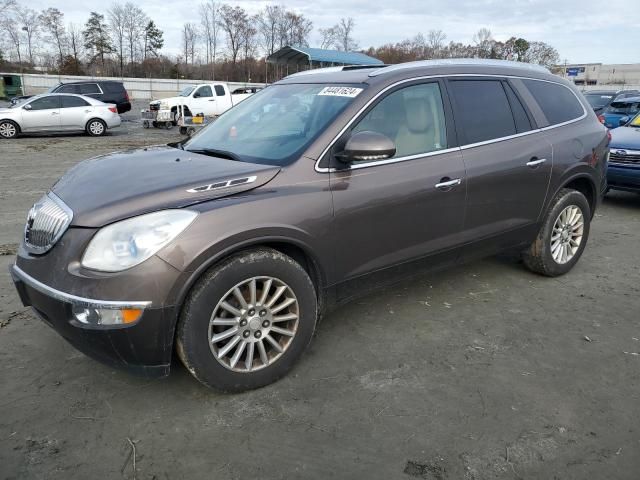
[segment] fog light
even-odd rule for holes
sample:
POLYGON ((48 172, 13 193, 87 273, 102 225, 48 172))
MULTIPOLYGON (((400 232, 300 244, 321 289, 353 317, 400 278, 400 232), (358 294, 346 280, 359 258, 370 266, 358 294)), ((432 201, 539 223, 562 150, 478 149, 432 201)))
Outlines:
POLYGON ((138 320, 142 313, 142 309, 109 309, 91 308, 80 306, 73 306, 73 315, 75 319, 82 324, 98 326, 103 325, 121 325, 133 323, 138 320))

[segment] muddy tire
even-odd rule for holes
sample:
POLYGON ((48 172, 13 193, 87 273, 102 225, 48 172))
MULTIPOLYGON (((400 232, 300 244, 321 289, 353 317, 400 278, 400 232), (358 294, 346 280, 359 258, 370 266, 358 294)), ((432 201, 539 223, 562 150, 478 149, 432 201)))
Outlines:
POLYGON ((290 370, 305 350, 313 335, 317 317, 317 299, 314 285, 306 271, 291 258, 275 250, 261 248, 236 254, 208 270, 191 289, 181 313, 176 335, 177 352, 185 367, 204 385, 226 392, 236 392, 258 388, 278 380, 290 370))
POLYGON ((572 269, 579 259, 586 245, 589 236, 591 213, 588 201, 581 192, 570 189, 562 189, 554 198, 549 208, 537 237, 528 249, 523 253, 523 260, 526 267, 532 271, 543 275, 553 277, 565 274, 572 269))

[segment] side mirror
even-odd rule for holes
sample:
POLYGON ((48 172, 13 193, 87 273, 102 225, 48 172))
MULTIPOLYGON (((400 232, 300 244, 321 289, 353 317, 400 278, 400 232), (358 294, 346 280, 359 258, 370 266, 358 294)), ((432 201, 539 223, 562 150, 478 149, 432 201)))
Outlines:
POLYGON ((384 160, 393 157, 396 152, 396 147, 393 141, 383 134, 371 131, 364 131, 353 134, 347 141, 343 151, 335 155, 342 163, 349 163, 355 161, 369 161, 384 160))
POLYGON ((22 108, 26 110, 32 110, 32 106, 29 104, 25 105, 22 108))
POLYGON ((201 96, 200 93, 196 92, 193 94, 193 98, 199 98, 201 96))
POLYGON ((629 122, 630 118, 627 116, 625 116, 619 119, 619 126, 623 126, 627 124, 629 122))

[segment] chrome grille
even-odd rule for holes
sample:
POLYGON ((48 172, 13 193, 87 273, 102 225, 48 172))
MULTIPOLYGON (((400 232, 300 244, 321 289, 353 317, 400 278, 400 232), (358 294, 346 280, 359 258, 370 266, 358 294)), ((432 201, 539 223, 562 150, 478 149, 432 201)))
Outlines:
POLYGON ((41 254, 46 252, 51 249, 64 233, 71 222, 73 216, 72 212, 57 196, 52 193, 48 193, 35 203, 28 214, 27 221, 25 226, 24 237, 25 246, 31 253, 41 254))
POLYGON ((611 149, 610 152, 609 162, 612 163, 623 164, 640 165, 640 151, 636 150, 618 149, 611 149))

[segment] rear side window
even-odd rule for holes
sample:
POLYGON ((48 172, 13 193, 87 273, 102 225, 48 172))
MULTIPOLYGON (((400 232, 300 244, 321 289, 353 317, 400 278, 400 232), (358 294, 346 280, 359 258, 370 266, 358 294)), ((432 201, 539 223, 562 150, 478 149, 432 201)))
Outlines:
POLYGON ((105 91, 111 93, 121 93, 125 90, 123 85, 119 83, 111 82, 106 82, 101 84, 101 88, 105 91))
POLYGON ((91 94, 100 94, 101 92, 97 84, 91 83, 89 84, 80 84, 79 87, 80 92, 79 93, 84 95, 91 94))
POLYGON ((539 105, 550 124, 553 125, 573 120, 579 118, 585 113, 582 105, 578 99, 570 89, 562 85, 555 83, 543 81, 522 79, 523 82, 539 105))
POLYGON ((214 88, 217 96, 225 96, 225 90, 223 86, 221 85, 215 85, 214 88))
POLYGON ((77 85, 67 84, 68 85, 63 85, 56 89, 56 93, 79 93, 79 88, 78 90, 77 85))
POLYGON ((471 144, 513 135, 517 133, 514 118, 507 95, 500 80, 452 80, 449 84, 456 108, 456 124, 461 126, 465 144, 471 144))
POLYGON ((62 101, 61 104, 61 108, 65 108, 82 107, 90 104, 80 97, 70 96, 61 96, 62 101))

